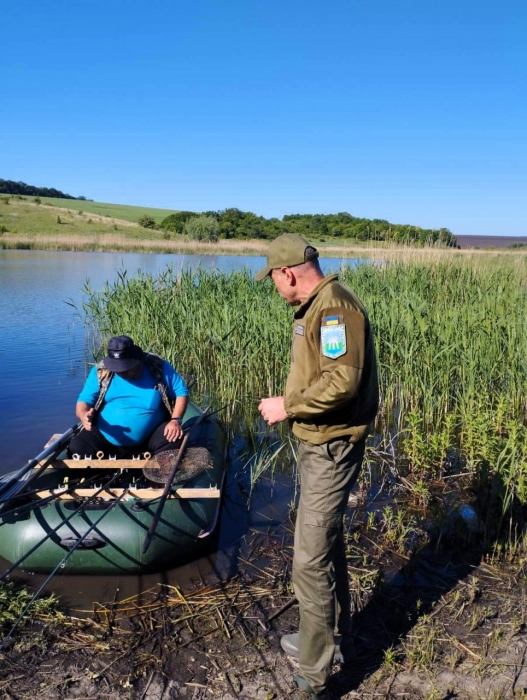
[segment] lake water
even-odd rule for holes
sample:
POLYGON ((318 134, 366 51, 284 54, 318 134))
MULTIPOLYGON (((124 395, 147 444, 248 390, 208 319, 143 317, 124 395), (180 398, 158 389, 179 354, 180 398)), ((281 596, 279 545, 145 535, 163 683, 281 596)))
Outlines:
MULTIPOLYGON (((37 455, 51 434, 62 433, 77 422, 74 413, 76 400, 85 379, 87 363, 93 359, 87 350, 82 318, 71 305, 81 308, 83 284, 89 279, 93 291, 101 289, 106 281, 114 280, 118 272, 127 271, 129 278, 140 271, 157 274, 171 264, 174 269, 199 267, 224 272, 246 268, 253 272, 264 266, 265 257, 134 254, 0 250, 0 443, 1 447, 0 474, 20 468, 31 458, 37 455)), ((181 585, 185 579, 196 575, 195 567, 204 576, 211 572, 228 571, 242 547, 243 535, 252 529, 273 528, 283 521, 292 498, 291 479, 273 483, 265 479, 260 482, 250 507, 230 474, 226 486, 219 536, 219 551, 200 558, 191 565, 160 574, 136 577, 72 577, 58 577, 47 587, 61 595, 63 604, 90 607, 96 590, 97 600, 111 600, 117 587, 127 596, 149 588, 161 581, 181 585)), ((324 272, 338 269, 343 262, 339 259, 322 259, 324 272)), ((0 573, 8 566, 0 561, 0 573)), ((346 260, 346 264, 355 265, 358 261, 346 260)), ((33 577, 34 584, 38 583, 41 577, 33 577)))

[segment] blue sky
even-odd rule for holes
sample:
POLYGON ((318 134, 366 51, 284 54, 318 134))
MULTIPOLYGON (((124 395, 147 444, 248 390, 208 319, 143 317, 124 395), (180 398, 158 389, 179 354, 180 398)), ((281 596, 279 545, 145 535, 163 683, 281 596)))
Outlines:
POLYGON ((234 206, 266 216, 347 211, 355 215, 429 227, 446 227, 458 234, 527 235, 527 2, 520 0, 189 0, 19 0, 2 8, 0 35, 3 67, 0 94, 0 177, 59 189, 100 201, 200 211, 234 206))

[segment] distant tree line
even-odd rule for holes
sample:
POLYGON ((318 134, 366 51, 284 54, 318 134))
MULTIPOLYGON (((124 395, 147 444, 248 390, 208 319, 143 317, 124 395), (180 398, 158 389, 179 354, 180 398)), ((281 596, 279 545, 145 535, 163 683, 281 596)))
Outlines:
POLYGON ((37 187, 29 185, 23 182, 17 182, 8 180, 0 179, 0 193, 7 194, 46 197, 50 197, 68 199, 74 199, 86 201, 86 197, 82 196, 76 197, 60 191, 54 188, 37 187))
POLYGON ((457 247, 457 239, 447 228, 433 229, 424 229, 417 226, 401 224, 394 224, 382 219, 368 219, 356 217, 346 212, 335 214, 300 214, 286 215, 281 219, 258 216, 251 212, 244 212, 234 207, 225 210, 201 212, 181 211, 167 216, 160 224, 163 229, 181 234, 186 233, 192 237, 199 228, 201 240, 234 239, 272 239, 283 233, 299 233, 320 240, 338 241, 340 239, 365 241, 370 240, 423 246, 434 245, 449 247, 457 247))

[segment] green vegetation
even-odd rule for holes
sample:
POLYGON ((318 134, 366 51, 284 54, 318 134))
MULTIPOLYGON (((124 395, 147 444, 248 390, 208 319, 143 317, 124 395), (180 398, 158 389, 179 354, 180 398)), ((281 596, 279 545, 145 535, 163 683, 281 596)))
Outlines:
MULTIPOLYGON (((331 215, 286 215, 281 220, 276 218, 267 219, 235 208, 198 213, 103 203, 71 198, 61 193, 54 197, 47 197, 41 192, 30 199, 26 195, 7 193, 0 197, 4 204, 17 210, 0 214, 2 221, 14 235, 3 241, 2 247, 41 248, 83 250, 127 250, 124 239, 130 239, 129 250, 137 250, 135 238, 146 238, 144 229, 149 230, 148 241, 178 240, 182 243, 195 242, 237 241, 262 243, 286 232, 304 234, 319 247, 335 245, 343 246, 371 244, 382 246, 406 245, 415 246, 456 247, 456 239, 448 229, 422 229, 416 226, 391 224, 387 221, 362 219, 346 213, 331 215), (89 234, 97 235, 116 230, 122 231, 122 241, 116 245, 115 240, 81 241, 65 237, 89 234), (25 236, 47 236, 61 233, 61 240, 27 240, 25 236), (57 208, 54 221, 68 228, 50 226, 50 212, 57 208), (163 228, 161 234, 154 233, 159 227, 163 228)), ((175 252, 172 246, 166 246, 161 252, 175 252)), ((153 251, 151 246, 145 245, 146 249, 153 251)))
MULTIPOLYGON (((2 634, 8 631, 22 613, 34 595, 27 589, 22 587, 16 587, 13 582, 0 582, 0 633, 2 634)), ((26 615, 21 621, 20 626, 24 626, 27 621, 33 621, 35 617, 52 614, 56 607, 58 600, 53 594, 35 601, 26 615)))
POLYGON ((192 217, 186 221, 184 228, 184 232, 188 235, 190 239, 200 241, 214 241, 218 240, 219 225, 218 221, 214 216, 206 215, 201 215, 192 217))
MULTIPOLYGON (((19 196, 2 196, 0 203, 0 225, 6 234, 2 238, 1 247, 8 248, 94 250, 156 250, 152 247, 157 243, 162 244, 164 232, 152 229, 146 229, 137 223, 140 216, 149 217, 148 210, 132 207, 130 212, 124 212, 131 221, 99 214, 92 210, 105 206, 90 202, 74 200, 52 200, 41 196, 38 203, 19 196), (115 233, 117 227, 119 235, 115 233)), ((166 212, 162 211, 158 217, 159 221, 166 212)))
MULTIPOLYGON (((516 508, 527 503, 527 429, 524 421, 527 375, 524 350, 527 345, 527 260, 506 256, 483 259, 444 255, 440 260, 427 261, 425 257, 378 266, 367 264, 345 271, 341 278, 357 292, 369 309, 376 337, 380 364, 383 404, 377 427, 376 451, 395 463, 393 468, 406 475, 418 502, 428 504, 431 485, 451 471, 471 473, 480 490, 478 507, 488 529, 509 527, 513 537, 516 508)), ((268 283, 257 284, 248 273, 238 272, 228 275, 184 271, 176 274, 169 270, 159 277, 141 276, 129 280, 124 272, 118 282, 96 295, 87 289, 86 311, 89 324, 104 336, 128 332, 141 345, 167 356, 181 371, 198 376, 201 391, 219 406, 233 401, 235 407, 231 418, 249 430, 262 429, 256 409, 258 397, 282 392, 289 362, 291 312, 268 283)))
POLYGON ((159 225, 169 214, 174 213, 170 210, 147 207, 134 206, 78 200, 73 200, 66 202, 57 198, 41 197, 41 203, 44 205, 50 205, 64 207, 76 211, 82 211, 83 213, 94 214, 111 219, 117 219, 136 224, 139 218, 145 216, 151 217, 159 225))
POLYGON ((25 184, 27 183, 0 179, 0 193, 29 196, 39 196, 66 199, 76 199, 85 200, 83 196, 76 198, 62 192, 54 188, 37 187, 25 184))
POLYGON ((196 216, 196 213, 188 211, 181 211, 170 214, 161 223, 162 228, 168 231, 172 231, 178 234, 183 234, 186 222, 191 218, 196 216))
POLYGON ((156 228, 156 223, 152 216, 146 215, 144 215, 139 218, 137 223, 144 228, 148 228, 152 229, 156 228))
MULTIPOLYGON (((74 200, 39 198, 29 199, 21 195, 0 195, 0 226, 4 226, 0 244, 0 249, 18 249, 170 253, 233 254, 238 255, 253 254, 264 255, 267 243, 262 239, 217 239, 219 232, 217 220, 206 215, 205 219, 184 212, 173 214, 179 221, 179 233, 158 227, 167 211, 74 200), (191 219, 209 222, 203 231, 197 231, 195 237, 191 219), (190 228, 190 235, 184 231, 188 221, 190 228), (140 225, 139 221, 146 222, 148 227, 140 225)), ((337 247, 329 241, 312 240, 324 255, 333 256, 360 255, 363 249, 390 247, 387 243, 368 241, 340 242, 337 247)))
MULTIPOLYGON (((346 213, 323 215, 313 215, 307 214, 285 215, 282 219, 274 218, 267 219, 249 212, 243 212, 233 207, 220 211, 209 211, 202 214, 217 220, 218 226, 218 237, 228 239, 272 239, 283 233, 298 233, 317 240, 338 240, 343 239, 359 241, 369 240, 421 246, 432 245, 447 247, 454 247, 458 244, 452 233, 447 228, 435 229, 424 229, 411 225, 392 224, 385 220, 376 219, 372 220, 356 217, 346 213)), ((199 214, 183 211, 169 216, 160 223, 163 228, 180 234, 189 220, 199 214)))

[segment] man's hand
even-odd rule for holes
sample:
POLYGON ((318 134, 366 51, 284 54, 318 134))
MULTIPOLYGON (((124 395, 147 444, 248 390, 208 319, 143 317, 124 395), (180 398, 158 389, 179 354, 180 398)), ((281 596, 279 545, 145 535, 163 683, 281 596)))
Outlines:
POLYGON ((181 424, 177 420, 169 421, 165 427, 164 433, 164 437, 170 442, 175 442, 183 436, 183 430, 181 424))
POLYGON ((84 429, 88 431, 92 431, 92 422, 94 415, 94 409, 92 406, 90 409, 83 413, 80 417, 81 422, 84 429))
POLYGON ((284 396, 276 396, 262 399, 258 407, 259 410, 264 420, 270 425, 274 425, 287 419, 288 415, 285 410, 284 405, 284 396))

